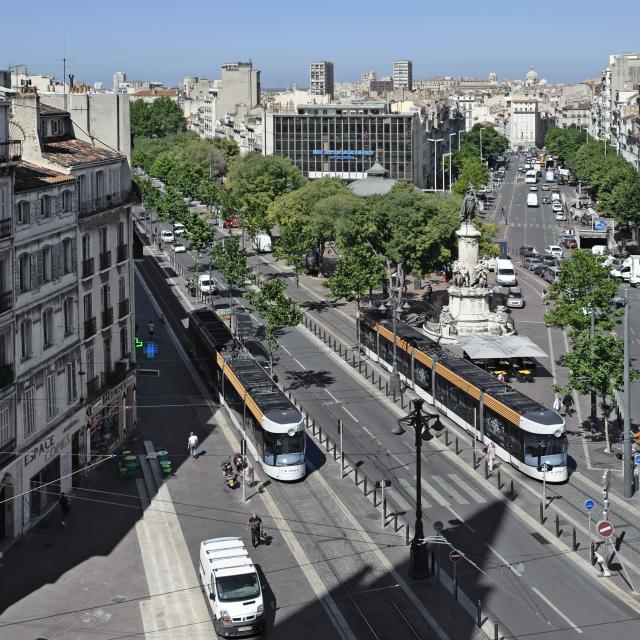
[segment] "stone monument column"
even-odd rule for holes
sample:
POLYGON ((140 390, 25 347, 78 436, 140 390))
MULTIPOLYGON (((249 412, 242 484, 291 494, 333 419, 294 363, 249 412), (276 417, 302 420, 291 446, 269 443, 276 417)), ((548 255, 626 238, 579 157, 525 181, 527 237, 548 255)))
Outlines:
POLYGON ((473 272, 479 260, 479 241, 481 234, 472 221, 463 221, 461 228, 455 232, 458 239, 458 259, 462 265, 464 265, 469 273, 473 272))

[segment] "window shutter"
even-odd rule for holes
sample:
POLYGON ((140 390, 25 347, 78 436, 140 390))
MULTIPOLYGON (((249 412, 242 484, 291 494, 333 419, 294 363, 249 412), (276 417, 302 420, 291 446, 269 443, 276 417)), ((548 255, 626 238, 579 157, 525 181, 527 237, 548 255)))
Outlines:
POLYGON ((61 264, 61 252, 62 244, 57 244, 52 246, 52 280, 56 280, 60 279, 62 273, 61 264))
POLYGON ((15 295, 17 296, 20 292, 20 257, 14 260, 14 283, 15 295))
POLYGON ((76 273, 77 271, 77 251, 76 240, 75 238, 71 240, 71 259, 72 263, 71 267, 72 269, 72 273, 76 273))
POLYGON ((31 278, 31 291, 37 291, 40 286, 40 281, 38 278, 38 268, 40 263, 41 255, 40 250, 30 254, 31 278))

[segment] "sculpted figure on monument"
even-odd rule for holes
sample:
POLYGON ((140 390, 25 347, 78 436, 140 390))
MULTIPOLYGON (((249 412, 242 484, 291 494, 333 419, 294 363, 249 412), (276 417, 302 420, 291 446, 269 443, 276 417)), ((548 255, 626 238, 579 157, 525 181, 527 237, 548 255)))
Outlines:
POLYGON ((487 284, 487 275, 486 268, 480 263, 475 265, 471 281, 470 286, 484 288, 487 284))
POLYGON ((468 286, 469 278, 468 270, 464 264, 459 260, 455 260, 453 264, 452 275, 451 281, 452 285, 460 287, 464 286, 468 286))
POLYGON ((477 200, 473 186, 470 186, 464 199, 460 214, 461 220, 464 222, 473 222, 477 211, 477 200))

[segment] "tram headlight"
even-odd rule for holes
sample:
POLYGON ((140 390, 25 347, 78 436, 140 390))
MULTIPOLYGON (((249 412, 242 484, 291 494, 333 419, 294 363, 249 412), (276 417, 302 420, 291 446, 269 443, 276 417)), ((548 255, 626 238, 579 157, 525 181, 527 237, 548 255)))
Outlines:
POLYGON ((290 428, 287 432, 287 434, 291 437, 295 436, 295 435, 297 432, 298 431, 294 428, 290 428))

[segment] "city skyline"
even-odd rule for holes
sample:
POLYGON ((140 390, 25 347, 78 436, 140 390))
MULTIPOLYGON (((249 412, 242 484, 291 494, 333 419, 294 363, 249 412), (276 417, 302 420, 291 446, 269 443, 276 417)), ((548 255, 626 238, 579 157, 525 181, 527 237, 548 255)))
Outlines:
MULTIPOLYGON (((251 8, 251 19, 234 28, 216 28, 220 8, 196 0, 188 14, 167 11, 168 3, 133 5, 114 0, 111 13, 101 17, 101 29, 77 0, 67 0, 65 13, 30 26, 29 48, 25 48, 18 28, 5 35, 5 58, 0 67, 25 64, 30 72, 62 76, 62 58, 67 57, 67 73, 74 73, 76 82, 101 82, 110 87, 114 71, 126 71, 128 78, 157 80, 174 87, 185 75, 219 78, 223 62, 251 60, 262 73, 262 86, 269 89, 294 84, 308 86, 308 63, 321 58, 335 63, 335 82, 359 82, 362 72, 375 68, 379 77, 393 74, 393 59, 408 59, 413 62, 415 79, 443 76, 485 77, 494 71, 500 79, 521 79, 532 65, 550 83, 575 82, 599 76, 609 53, 640 50, 640 41, 632 25, 640 18, 640 7, 625 6, 625 20, 610 33, 596 30, 600 27, 595 1, 580 3, 580 29, 563 29, 561 40, 553 24, 571 25, 576 20, 575 7, 554 6, 553 16, 543 11, 530 16, 527 8, 500 2, 489 12, 482 12, 465 0, 457 5, 463 17, 452 19, 445 6, 426 7, 417 2, 408 2, 407 20, 388 21, 387 4, 375 0, 367 3, 368 13, 362 14, 359 3, 347 6, 331 0, 323 5, 325 11, 310 26, 304 15, 294 12, 295 4, 281 0, 277 4, 281 11, 257 5, 251 8), (211 24, 211 34, 200 35, 193 25, 193 15, 199 15, 198 24, 211 24), (110 46, 95 48, 96 37, 108 37, 110 46), (598 38, 584 46, 589 33, 598 33, 598 38), (175 35, 177 46, 166 46, 175 35), (444 27, 449 20, 454 28, 450 32, 444 27)), ((7 24, 20 24, 26 10, 44 8, 43 2, 31 1, 5 8, 7 24)))

